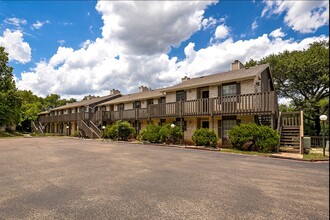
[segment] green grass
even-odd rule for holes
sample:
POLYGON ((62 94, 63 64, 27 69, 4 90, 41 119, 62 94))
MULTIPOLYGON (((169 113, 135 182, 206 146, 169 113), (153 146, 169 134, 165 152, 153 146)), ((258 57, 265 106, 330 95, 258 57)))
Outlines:
POLYGON ((1 131, 0 134, 0 138, 13 137, 23 136, 23 134, 19 132, 13 131, 14 132, 1 131))
POLYGON ((62 135, 51 133, 31 133, 31 136, 38 137, 53 136, 64 136, 62 135))
POLYGON ((255 151, 243 151, 235 149, 229 148, 221 148, 221 151, 219 152, 233 153, 240 154, 253 155, 264 156, 268 156, 272 153, 262 153, 255 151))
POLYGON ((308 160, 312 160, 325 159, 329 159, 329 156, 326 155, 324 158, 322 153, 308 153, 310 154, 305 154, 303 155, 303 159, 308 160))

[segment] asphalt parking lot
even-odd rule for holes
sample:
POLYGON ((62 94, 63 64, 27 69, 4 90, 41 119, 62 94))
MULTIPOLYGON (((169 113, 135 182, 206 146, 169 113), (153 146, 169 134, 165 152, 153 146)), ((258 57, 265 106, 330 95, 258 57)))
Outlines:
POLYGON ((236 155, 219 152, 213 152, 160 146, 119 143, 52 137, 41 138, 18 138, 0 139, 0 219, 329 219, 329 162, 315 163, 254 156, 236 155))

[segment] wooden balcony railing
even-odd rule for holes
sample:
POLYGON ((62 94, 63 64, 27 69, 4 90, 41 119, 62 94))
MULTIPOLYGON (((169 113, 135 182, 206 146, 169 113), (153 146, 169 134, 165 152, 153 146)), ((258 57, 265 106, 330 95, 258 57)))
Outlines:
POLYGON ((158 104, 149 105, 148 108, 144 108, 118 111, 99 111, 91 115, 89 113, 79 113, 67 114, 56 116, 46 116, 40 117, 40 122, 59 122, 74 121, 78 119, 89 117, 88 119, 94 122, 125 120, 133 120, 155 118, 175 117, 200 116, 225 115, 246 114, 274 114, 277 108, 276 96, 274 92, 270 92, 225 96, 214 98, 201 99, 158 104), (84 114, 89 114, 88 117, 84 114))

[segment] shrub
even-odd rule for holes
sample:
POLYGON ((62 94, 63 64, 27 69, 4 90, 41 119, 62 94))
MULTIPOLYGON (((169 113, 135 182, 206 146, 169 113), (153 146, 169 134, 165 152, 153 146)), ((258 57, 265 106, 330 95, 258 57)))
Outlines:
POLYGON ((71 136, 75 137, 79 137, 80 135, 79 131, 77 130, 74 132, 73 132, 71 136))
POLYGON ((194 141, 197 146, 215 147, 216 147, 217 142, 217 138, 216 133, 212 130, 204 128, 200 128, 200 129, 195 130, 192 136, 192 140, 194 141))
POLYGON ((130 137, 135 135, 135 130, 133 127, 129 122, 125 121, 117 121, 115 124, 111 125, 107 125, 102 133, 102 137, 105 138, 109 138, 115 140, 128 140, 130 137))
POLYGON ((275 151, 276 146, 279 144, 279 136, 276 131, 271 128, 267 126, 262 126, 264 125, 259 126, 253 123, 248 124, 243 124, 235 126, 228 132, 230 141, 234 148, 242 150, 249 150, 249 151, 253 150, 261 152, 270 152, 275 151))
POLYGON ((167 124, 162 126, 159 132, 160 137, 160 141, 163 143, 172 144, 181 144, 183 139, 183 131, 179 128, 181 127, 176 126, 173 128, 172 129, 170 124, 167 124))
POLYGON ((142 130, 139 136, 139 139, 144 141, 148 141, 152 143, 156 143, 160 142, 160 136, 159 132, 161 128, 161 126, 156 125, 152 124, 148 124, 146 128, 142 130))

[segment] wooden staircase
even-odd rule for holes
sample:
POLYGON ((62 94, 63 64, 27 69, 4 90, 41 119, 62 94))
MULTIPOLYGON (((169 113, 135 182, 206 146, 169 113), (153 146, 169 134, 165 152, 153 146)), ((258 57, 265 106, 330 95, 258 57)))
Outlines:
POLYGON ((101 132, 100 130, 95 124, 97 121, 94 122, 91 120, 96 118, 92 116, 94 115, 91 113, 86 112, 83 116, 83 118, 78 119, 77 124, 78 122, 78 128, 80 132, 81 130, 81 134, 83 134, 87 137, 92 139, 97 138, 101 138, 101 132))
POLYGON ((40 122, 37 121, 33 122, 35 121, 31 121, 32 129, 37 133, 42 133, 43 135, 44 132, 42 128, 42 126, 40 122))
POLYGON ((279 122, 278 131, 280 135, 280 145, 278 149, 279 153, 280 152, 303 154, 304 150, 303 151, 303 146, 302 139, 304 131, 303 128, 303 113, 302 111, 300 112, 280 112, 279 117, 279 122))

